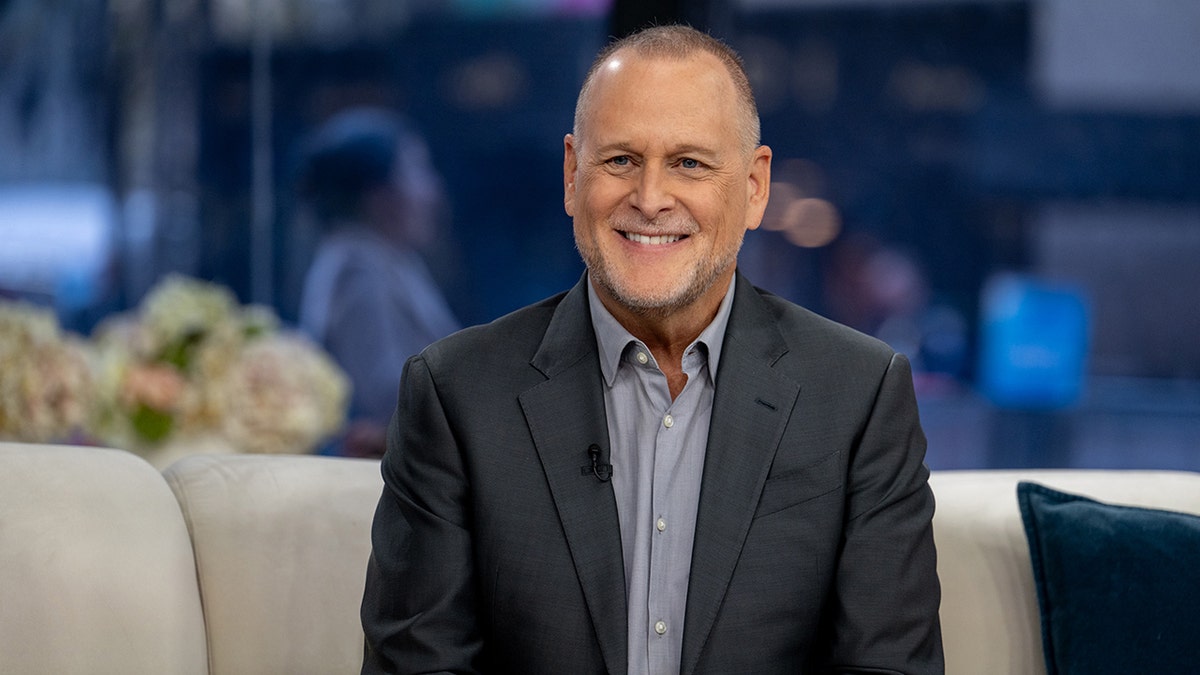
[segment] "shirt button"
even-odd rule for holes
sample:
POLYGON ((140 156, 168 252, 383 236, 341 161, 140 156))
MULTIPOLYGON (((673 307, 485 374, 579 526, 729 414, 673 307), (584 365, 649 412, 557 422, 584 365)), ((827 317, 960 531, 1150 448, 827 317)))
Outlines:
POLYGON ((665 634, 667 627, 665 622, 660 620, 654 624, 654 628, 655 632, 659 635, 665 634))
POLYGON ((638 351, 636 355, 636 359, 640 364, 644 364, 648 363, 649 358, 645 352, 638 351))
POLYGON ((666 522, 664 518, 659 518, 656 523, 656 527, 659 532, 665 531, 666 527, 666 522))
POLYGON ((666 428, 670 428, 673 427, 674 422, 673 418, 669 413, 663 418, 663 423, 666 428))

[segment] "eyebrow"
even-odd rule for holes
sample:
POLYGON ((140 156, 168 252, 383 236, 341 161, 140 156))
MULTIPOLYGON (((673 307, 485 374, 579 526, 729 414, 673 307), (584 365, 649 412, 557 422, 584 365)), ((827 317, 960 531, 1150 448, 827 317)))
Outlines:
POLYGON ((703 146, 686 144, 673 149, 669 153, 670 156, 691 156, 696 155, 711 159, 719 158, 719 153, 714 149, 703 146))

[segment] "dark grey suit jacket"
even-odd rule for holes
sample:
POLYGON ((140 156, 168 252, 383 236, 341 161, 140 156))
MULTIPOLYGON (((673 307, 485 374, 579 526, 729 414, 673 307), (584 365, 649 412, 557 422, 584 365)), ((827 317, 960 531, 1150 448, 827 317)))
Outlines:
MULTIPOLYGON (((362 617, 367 643, 363 672, 623 674, 627 671, 625 586, 617 511, 611 485, 583 472, 591 443, 608 448, 601 374, 583 280, 571 291, 437 342, 407 364, 382 470, 386 485, 377 509, 362 617)), ((739 274, 719 369, 698 512, 682 648, 682 673, 942 673, 939 596, 931 522, 934 507, 908 362, 883 344, 754 288, 739 274)))

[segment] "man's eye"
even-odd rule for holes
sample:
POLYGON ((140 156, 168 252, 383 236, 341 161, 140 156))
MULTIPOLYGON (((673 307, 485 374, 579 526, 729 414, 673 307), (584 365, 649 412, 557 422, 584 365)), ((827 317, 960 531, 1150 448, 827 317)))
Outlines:
POLYGON ((694 159, 690 158, 685 158, 680 161, 680 166, 686 169, 694 169, 699 168, 702 166, 700 162, 694 159))
POLYGON ((627 156, 619 156, 608 159, 608 163, 612 165, 621 167, 628 166, 630 162, 630 158, 627 156))

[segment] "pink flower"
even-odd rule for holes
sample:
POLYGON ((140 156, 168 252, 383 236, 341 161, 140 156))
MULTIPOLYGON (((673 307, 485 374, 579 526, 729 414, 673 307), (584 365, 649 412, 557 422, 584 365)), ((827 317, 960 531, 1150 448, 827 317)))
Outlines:
POLYGON ((186 384, 181 374, 174 367, 163 364, 142 364, 130 368, 122 379, 120 396, 123 404, 131 408, 141 404, 156 411, 164 412, 175 410, 181 402, 186 384))

